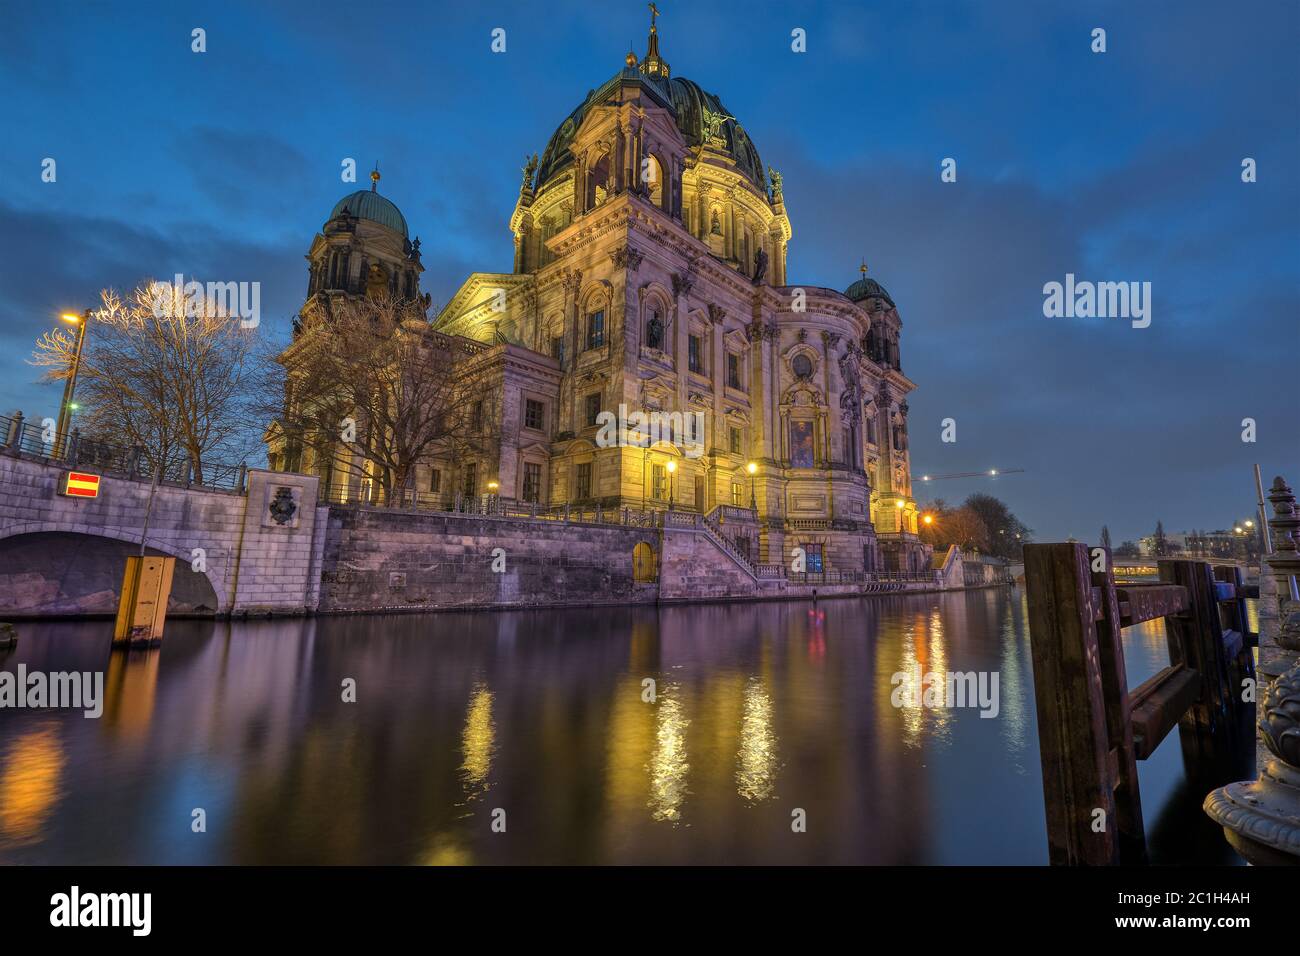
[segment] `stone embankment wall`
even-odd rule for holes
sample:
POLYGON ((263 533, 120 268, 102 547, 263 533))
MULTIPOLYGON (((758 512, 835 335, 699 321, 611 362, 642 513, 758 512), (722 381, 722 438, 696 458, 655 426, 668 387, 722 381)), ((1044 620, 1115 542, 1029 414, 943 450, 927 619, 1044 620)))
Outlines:
POLYGON ((655 602, 658 586, 634 581, 633 549, 641 542, 660 552, 660 533, 655 529, 510 518, 360 508, 334 507, 330 511, 325 537, 320 612, 488 607, 581 606, 655 602))

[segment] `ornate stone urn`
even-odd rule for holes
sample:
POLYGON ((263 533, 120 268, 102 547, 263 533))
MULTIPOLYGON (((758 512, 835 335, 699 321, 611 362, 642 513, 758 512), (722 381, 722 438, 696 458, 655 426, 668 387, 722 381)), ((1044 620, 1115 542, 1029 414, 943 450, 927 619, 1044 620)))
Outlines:
POLYGON ((1226 840, 1249 862, 1256 865, 1300 865, 1300 663, 1269 685, 1260 704, 1262 711, 1259 726, 1265 745, 1274 758, 1264 768, 1258 780, 1233 783, 1214 791, 1207 796, 1202 809, 1224 828, 1226 840))

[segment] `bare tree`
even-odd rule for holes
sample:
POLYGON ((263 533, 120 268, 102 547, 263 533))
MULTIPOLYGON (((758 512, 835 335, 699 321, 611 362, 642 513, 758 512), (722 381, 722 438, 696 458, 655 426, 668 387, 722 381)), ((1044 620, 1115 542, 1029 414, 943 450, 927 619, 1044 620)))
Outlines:
MULTIPOLYGON (((205 465, 242 459, 254 442, 246 406, 254 332, 201 293, 185 295, 170 284, 144 281, 125 300, 112 288, 101 292, 102 307, 91 314, 78 375, 78 403, 84 408, 76 422, 86 439, 143 447, 150 463, 167 467, 188 461, 201 483, 205 465)), ((47 333, 37 342, 30 363, 45 369, 42 381, 64 381, 71 373, 75 351, 75 337, 63 330, 47 333)))
POLYGON ((308 450, 345 478, 370 478, 379 488, 379 498, 390 505, 402 501, 411 485, 416 465, 436 457, 458 461, 487 453, 500 416, 492 406, 487 371, 478 357, 487 348, 433 331, 418 303, 384 297, 336 301, 328 313, 301 327, 291 345, 265 364, 266 377, 259 392, 290 456, 285 467, 299 467, 299 451, 308 450))

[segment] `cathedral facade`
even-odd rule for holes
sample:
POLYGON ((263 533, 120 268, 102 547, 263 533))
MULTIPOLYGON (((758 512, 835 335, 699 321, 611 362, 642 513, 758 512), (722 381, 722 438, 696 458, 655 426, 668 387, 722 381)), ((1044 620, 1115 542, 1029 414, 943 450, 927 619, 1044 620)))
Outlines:
MULTIPOLYGON (((756 563, 784 564, 802 547, 808 570, 920 570, 929 566, 929 549, 919 541, 908 456, 906 395, 915 387, 900 369, 900 312, 884 288, 864 275, 844 292, 796 283, 786 273, 792 232, 779 175, 764 167, 745 129, 714 94, 669 71, 652 24, 646 56, 633 55, 560 124, 541 155, 528 161, 510 223, 515 245, 512 273, 472 273, 431 323, 487 374, 482 406, 500 437, 480 458, 421 462, 413 478, 424 498, 446 506, 487 493, 538 505, 697 511, 707 517, 756 563), (619 413, 680 413, 688 434, 624 444, 605 440, 601 422, 619 413)), ((423 302, 419 240, 410 241, 402 213, 373 187, 341 199, 309 252, 310 280, 303 321, 338 296, 387 293, 423 302)), ((273 445, 272 466, 339 472, 334 463, 293 461, 273 445)))

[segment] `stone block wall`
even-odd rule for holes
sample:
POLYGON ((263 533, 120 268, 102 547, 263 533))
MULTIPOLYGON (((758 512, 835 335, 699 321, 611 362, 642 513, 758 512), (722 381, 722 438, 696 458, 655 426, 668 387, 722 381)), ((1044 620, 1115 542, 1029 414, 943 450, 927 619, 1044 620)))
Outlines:
POLYGON ((331 506, 325 538, 320 604, 321 612, 469 607, 583 606, 655 602, 659 588, 653 584, 637 584, 633 578, 633 549, 641 541, 660 551, 660 536, 657 530, 611 525, 580 524, 541 519, 505 518, 331 506))
POLYGON ((718 599, 738 599, 759 596, 762 590, 754 577, 736 563, 734 559, 720 548, 706 532, 689 529, 667 529, 664 534, 664 543, 660 564, 660 597, 664 602, 718 599))

